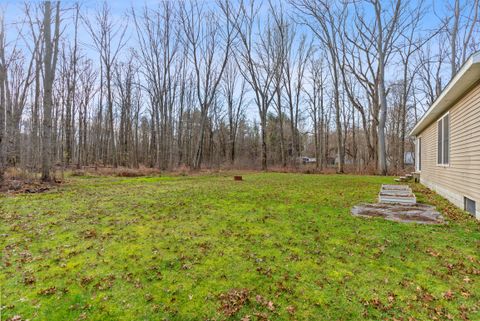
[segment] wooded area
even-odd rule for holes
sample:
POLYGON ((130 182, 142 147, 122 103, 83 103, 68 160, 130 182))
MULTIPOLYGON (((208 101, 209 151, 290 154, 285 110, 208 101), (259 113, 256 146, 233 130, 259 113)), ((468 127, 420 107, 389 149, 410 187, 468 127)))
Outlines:
POLYGON ((31 173, 40 172, 43 181, 51 181, 53 168, 80 168, 87 166, 153 167, 165 171, 185 166, 196 171, 202 168, 243 168, 296 167, 301 156, 315 157, 317 170, 335 166, 338 172, 374 172, 382 175, 404 171, 414 150, 409 131, 469 56, 479 48, 479 0, 434 2, 391 0, 340 1, 314 0, 269 1, 265 2, 220 0, 213 2, 192 1, 165 1, 153 6, 133 7, 120 14, 113 11, 108 2, 90 8, 80 2, 73 5, 53 2, 15 4, 22 13, 16 20, 8 19, 10 7, 4 8, 0 20, 0 182, 7 167, 17 167, 31 173))

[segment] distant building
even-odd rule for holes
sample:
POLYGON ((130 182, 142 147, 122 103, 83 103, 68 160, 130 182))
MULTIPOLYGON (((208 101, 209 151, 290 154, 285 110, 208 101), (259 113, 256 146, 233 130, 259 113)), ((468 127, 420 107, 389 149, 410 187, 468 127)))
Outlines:
POLYGON ((300 157, 300 161, 304 164, 307 164, 316 163, 316 158, 314 158, 303 156, 304 157, 300 157))

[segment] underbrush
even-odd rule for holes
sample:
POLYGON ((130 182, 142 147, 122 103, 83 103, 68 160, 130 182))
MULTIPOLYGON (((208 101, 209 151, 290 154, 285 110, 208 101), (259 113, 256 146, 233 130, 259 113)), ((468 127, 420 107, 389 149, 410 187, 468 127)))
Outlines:
POLYGON ((23 193, 38 193, 45 192, 60 185, 64 181, 55 177, 49 182, 41 182, 39 174, 35 172, 31 172, 23 169, 15 168, 8 168, 5 172, 3 179, 3 181, 0 185, 0 193, 20 194, 23 193))

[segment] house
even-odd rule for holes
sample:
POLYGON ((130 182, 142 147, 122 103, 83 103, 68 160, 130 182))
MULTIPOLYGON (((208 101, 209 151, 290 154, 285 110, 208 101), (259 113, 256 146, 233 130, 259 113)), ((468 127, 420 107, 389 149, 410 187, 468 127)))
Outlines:
POLYGON ((416 138, 416 171, 420 176, 420 182, 435 191, 463 209, 480 219, 480 51, 471 56, 449 83, 444 90, 413 129, 410 134, 416 138))

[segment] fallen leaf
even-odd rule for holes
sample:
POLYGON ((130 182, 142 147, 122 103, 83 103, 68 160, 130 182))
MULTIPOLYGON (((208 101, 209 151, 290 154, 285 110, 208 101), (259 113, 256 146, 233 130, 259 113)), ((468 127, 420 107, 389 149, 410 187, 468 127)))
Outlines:
POLYGON ((221 302, 221 307, 218 309, 228 317, 233 315, 237 313, 244 305, 248 301, 249 289, 232 289, 225 293, 220 294, 219 298, 221 302))
POLYGON ((268 301, 267 306, 267 307, 270 311, 274 311, 275 309, 275 307, 272 301, 268 301))
POLYGON ((454 293, 450 290, 449 290, 443 294, 443 297, 447 300, 449 301, 453 299, 454 295, 454 293))
POLYGON ((294 314, 296 309, 295 308, 294 306, 288 306, 286 309, 289 314, 292 315, 294 314))
POLYGON ((55 294, 57 290, 55 286, 52 286, 52 287, 41 290, 38 293, 41 295, 50 295, 55 294))
POLYGON ((461 293, 463 297, 467 298, 471 296, 471 294, 467 291, 462 291, 461 293))

